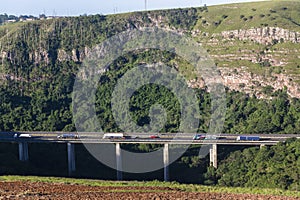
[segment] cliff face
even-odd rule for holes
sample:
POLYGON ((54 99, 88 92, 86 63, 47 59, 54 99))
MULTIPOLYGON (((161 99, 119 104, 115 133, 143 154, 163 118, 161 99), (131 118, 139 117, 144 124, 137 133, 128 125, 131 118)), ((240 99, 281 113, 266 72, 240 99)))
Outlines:
MULTIPOLYGON (((269 98, 267 94, 263 92, 264 88, 268 86, 272 86, 272 91, 280 90, 286 87, 289 95, 292 97, 300 98, 300 92, 298 88, 298 84, 294 82, 294 77, 283 73, 265 72, 263 75, 255 74, 249 71, 247 66, 242 65, 234 68, 229 67, 225 64, 219 66, 224 85, 233 90, 242 91, 250 94, 254 94, 260 98, 269 98)), ((227 31, 219 34, 213 34, 211 39, 206 43, 216 47, 225 40, 229 41, 242 40, 248 40, 263 44, 270 44, 275 39, 280 41, 283 43, 289 42, 296 43, 300 43, 300 38, 299 33, 282 29, 278 27, 274 28, 265 27, 256 29, 227 31)), ((287 59, 289 51, 285 51, 275 50, 277 51, 267 52, 258 56, 257 52, 247 51, 243 51, 241 56, 237 53, 225 54, 218 53, 216 54, 212 54, 211 57, 216 60, 220 60, 230 62, 235 62, 238 60, 247 60, 254 64, 267 60, 272 66, 285 67, 288 63, 287 59)), ((91 48, 88 47, 77 49, 73 49, 68 52, 64 49, 57 49, 57 61, 60 62, 73 61, 77 63, 82 62, 85 57, 90 54, 91 48)), ((28 53, 28 59, 33 63, 37 65, 43 63, 47 66, 51 60, 51 56, 47 50, 41 48, 28 53)), ((3 51, 1 54, 1 59, 13 62, 15 54, 3 51)), ((17 77, 11 74, 2 74, 1 79, 22 80, 22 77, 17 77)), ((191 87, 204 87, 204 82, 192 80, 189 83, 191 87)))
POLYGON ((261 28, 255 28, 244 30, 243 29, 228 31, 224 31, 220 34, 215 34, 212 36, 222 36, 222 38, 229 40, 235 40, 233 39, 244 40, 249 40, 262 44, 271 44, 277 40, 277 42, 285 42, 300 43, 300 32, 291 31, 289 30, 278 27, 265 27, 261 28))
MULTIPOLYGON (((219 66, 219 68, 224 85, 232 90, 241 91, 252 95, 256 95, 259 98, 271 98, 270 93, 286 88, 289 96, 293 97, 300 98, 300 91, 298 83, 294 81, 299 77, 293 75, 284 73, 284 67, 289 64, 289 54, 292 50, 294 54, 298 54, 298 49, 283 50, 277 49, 275 50, 266 50, 262 53, 258 55, 257 52, 244 50, 236 53, 226 54, 217 53, 211 55, 212 59, 230 62, 235 62, 239 60, 246 60, 253 64, 258 64, 266 60, 270 65, 269 67, 265 67, 262 72, 257 74, 249 70, 249 66, 241 65, 237 67, 231 67, 225 64, 219 66), (281 71, 272 70, 272 67, 282 67, 281 71)), ((225 41, 247 40, 251 42, 266 45, 271 45, 276 39, 278 43, 286 44, 289 43, 300 43, 300 33, 276 27, 263 27, 265 28, 260 28, 245 30, 241 30, 225 31, 219 34, 213 34, 211 39, 207 43, 213 46, 217 46, 225 41)), ((78 50, 73 50, 69 53, 62 49, 58 49, 58 59, 60 62, 67 61, 81 62, 90 52, 90 48, 86 47, 84 49, 78 50)), ((194 88, 203 88, 206 84, 201 80, 190 80, 189 85, 194 88)), ((199 36, 200 31, 193 31, 193 37, 197 38, 197 32, 199 36)))
MULTIPOLYGON (((271 93, 279 90, 286 89, 289 96, 293 97, 300 98, 299 81, 300 55, 299 57, 300 45, 300 32, 290 30, 278 27, 261 27, 263 28, 240 29, 211 34, 200 30, 194 30, 191 34, 196 38, 202 38, 198 41, 203 44, 217 64, 220 70, 224 85, 232 90, 240 91, 255 95, 259 98, 272 98, 271 93)), ((191 87, 202 87, 205 83, 198 83, 193 80, 190 83, 191 87)))

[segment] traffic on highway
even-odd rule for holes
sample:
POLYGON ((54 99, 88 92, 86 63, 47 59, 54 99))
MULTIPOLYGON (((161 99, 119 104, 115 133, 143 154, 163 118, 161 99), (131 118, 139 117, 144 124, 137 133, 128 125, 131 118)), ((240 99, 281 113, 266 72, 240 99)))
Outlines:
POLYGON ((129 143, 138 143, 173 142, 175 141, 179 143, 189 142, 196 143, 207 143, 208 141, 212 143, 237 143, 250 142, 263 142, 268 143, 284 141, 289 138, 300 138, 299 134, 292 135, 268 134, 251 134, 247 135, 227 134, 215 134, 181 133, 123 133, 91 133, 63 132, 0 132, 0 140, 7 141, 24 141, 24 140, 32 142, 67 142, 82 143, 86 142, 99 143, 118 142, 129 143))

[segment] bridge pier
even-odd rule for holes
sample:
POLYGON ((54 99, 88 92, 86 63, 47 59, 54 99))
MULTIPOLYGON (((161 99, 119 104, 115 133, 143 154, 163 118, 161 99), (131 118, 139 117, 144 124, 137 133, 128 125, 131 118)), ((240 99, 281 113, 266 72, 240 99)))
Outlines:
POLYGON ((165 182, 169 181, 169 144, 164 144, 163 154, 164 170, 164 180, 165 182))
POLYGON ((264 146, 265 148, 265 144, 261 144, 260 147, 261 150, 264 146))
POLYGON ((19 142, 19 160, 22 161, 27 161, 29 160, 28 147, 28 143, 26 142, 19 142))
POLYGON ((120 143, 116 143, 116 157, 117 173, 117 180, 119 180, 119 181, 123 179, 122 172, 123 171, 122 168, 122 159, 121 150, 120 143))
POLYGON ((217 144, 213 144, 211 145, 210 146, 210 165, 214 167, 215 168, 217 168, 217 144))
POLYGON ((75 147, 74 145, 76 144, 68 143, 67 144, 68 161, 68 169, 69 177, 74 171, 75 173, 76 168, 75 163, 75 147))

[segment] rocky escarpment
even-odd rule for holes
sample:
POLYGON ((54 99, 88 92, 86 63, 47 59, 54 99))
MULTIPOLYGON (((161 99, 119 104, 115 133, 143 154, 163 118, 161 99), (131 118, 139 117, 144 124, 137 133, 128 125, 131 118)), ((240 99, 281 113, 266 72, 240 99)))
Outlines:
MULTIPOLYGON (((292 97, 300 98, 299 81, 298 71, 300 58, 299 53, 299 46, 296 45, 300 43, 300 33, 279 27, 263 27, 261 28, 241 29, 211 34, 197 30, 193 31, 192 34, 195 37, 206 38, 206 42, 202 44, 212 50, 210 54, 217 64, 220 70, 224 85, 232 90, 240 91, 255 95, 259 98, 271 98, 272 93, 278 90, 286 89, 287 93, 292 97), (256 48, 251 50, 251 45, 256 48), (278 46, 274 45, 281 44, 278 46)), ((203 83, 193 80, 188 83, 193 87, 203 87, 203 83)))
MULTIPOLYGON (((268 91, 274 91, 286 88, 288 93, 291 97, 295 97, 300 98, 300 91, 297 84, 293 81, 295 77, 281 73, 275 73, 271 72, 267 74, 261 75, 250 72, 247 66, 241 66, 234 68, 224 65, 219 67, 223 84, 227 87, 233 90, 242 91, 250 94, 255 95, 259 98, 270 98, 268 91)), ((300 35, 299 33, 280 28, 264 27, 266 28, 261 28, 246 30, 239 30, 222 32, 220 35, 214 34, 214 38, 208 41, 209 45, 216 45, 223 41, 221 41, 216 38, 220 36, 224 39, 233 41, 237 40, 251 40, 260 43, 266 44, 271 42, 275 39, 284 42, 289 41, 295 43, 300 43, 300 35)), ((255 64, 259 63, 263 60, 268 60, 272 66, 285 66, 287 63, 287 58, 289 55, 289 51, 278 50, 270 52, 267 51, 260 55, 250 50, 241 50, 241 55, 233 54, 223 54, 217 53, 211 55, 212 58, 229 62, 234 62, 238 60, 247 60, 255 64)), ((57 50, 57 59, 59 62, 72 61, 79 63, 83 61, 91 52, 91 48, 85 46, 84 48, 67 51, 61 48, 57 50)), ((36 64, 48 64, 51 60, 51 56, 49 52, 40 48, 33 52, 29 52, 29 60, 36 64)), ((206 84, 201 80, 190 80, 188 84, 192 87, 197 88, 203 88, 206 84)), ((1 74, 0 79, 18 80, 22 81, 22 77, 18 77, 8 74, 1 74)), ((3 51, 1 55, 2 59, 14 60, 14 55, 8 52, 3 51)), ((199 35, 200 31, 193 31, 194 36, 199 35)))
POLYGON ((220 68, 221 76, 222 76, 224 85, 231 89, 231 90, 242 91, 246 93, 253 94, 260 98, 271 98, 269 93, 279 90, 286 89, 288 94, 292 97, 300 98, 300 91, 297 84, 293 80, 293 78, 287 75, 274 73, 266 75, 259 75, 251 73, 245 66, 238 69, 220 68))
POLYGON ((239 29, 240 30, 224 31, 219 34, 213 34, 213 37, 220 36, 225 39, 232 40, 236 39, 243 40, 249 40, 262 44, 271 44, 275 42, 285 42, 300 43, 300 33, 277 27, 264 27, 260 28, 254 28, 245 30, 239 29))
MULTIPOLYGON (((241 68, 237 69, 230 68, 226 68, 222 67, 217 69, 220 71, 220 76, 222 80, 219 80, 224 86, 229 88, 230 90, 241 91, 251 95, 255 95, 258 99, 259 98, 267 99, 272 98, 270 94, 276 91, 285 89, 288 95, 292 97, 300 98, 300 90, 296 82, 294 82, 292 77, 284 74, 278 74, 274 73, 262 75, 252 74, 246 66, 242 66, 241 68)), ((188 81, 188 85, 193 88, 205 88, 205 83, 203 78, 200 80, 196 80, 196 79, 188 81)))

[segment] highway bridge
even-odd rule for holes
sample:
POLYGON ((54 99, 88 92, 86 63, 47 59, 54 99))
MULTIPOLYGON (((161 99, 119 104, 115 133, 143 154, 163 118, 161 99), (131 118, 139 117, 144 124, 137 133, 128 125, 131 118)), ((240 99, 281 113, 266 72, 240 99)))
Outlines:
MULTIPOLYGON (((154 134, 148 133, 124 133, 126 137, 118 139, 103 139, 104 133, 92 132, 83 132, 79 133, 75 132, 29 132, 19 131, 17 132, 0 132, 0 142, 7 142, 18 143, 19 147, 19 159, 22 161, 26 161, 29 159, 28 146, 31 143, 64 143, 67 145, 69 174, 72 174, 76 170, 75 163, 75 144, 115 144, 116 150, 116 158, 117 174, 118 180, 122 180, 122 157, 120 144, 159 144, 163 145, 164 180, 168 182, 169 176, 169 145, 187 145, 196 144, 209 146, 210 158, 210 163, 217 169, 217 145, 239 145, 258 146, 275 145, 280 142, 284 142, 289 138, 300 138, 300 134, 254 134, 259 137, 259 141, 237 141, 237 134, 219 134, 216 139, 207 139, 195 140, 193 139, 196 133, 158 133, 154 134)), ((255 136, 251 134, 242 136, 255 136)), ((207 136, 212 134, 201 134, 207 136)))
MULTIPOLYGON (((38 132, 18 131, 16 132, 0 132, 0 141, 12 142, 16 142, 25 141, 31 143, 88 143, 97 143, 101 144, 108 143, 127 143, 125 144, 133 143, 154 144, 152 143, 161 144, 169 143, 176 144, 203 144, 201 143, 210 144, 233 145, 274 145, 278 143, 278 142, 282 142, 289 138, 294 138, 292 137, 300 138, 300 134, 243 134, 243 136, 256 136, 260 137, 260 141, 236 141, 238 134, 218 134, 218 139, 193 140, 193 138, 196 133, 126 133, 123 135, 128 136, 121 139, 103 139, 104 133, 94 132, 80 132, 82 133, 74 132, 38 132), (75 135, 79 138, 59 138, 59 136, 65 135, 75 135), (15 138, 15 134, 27 134, 31 136, 29 137, 15 138), (155 138, 150 136, 159 136, 155 138)), ((212 134, 201 134, 205 136, 212 134)))

